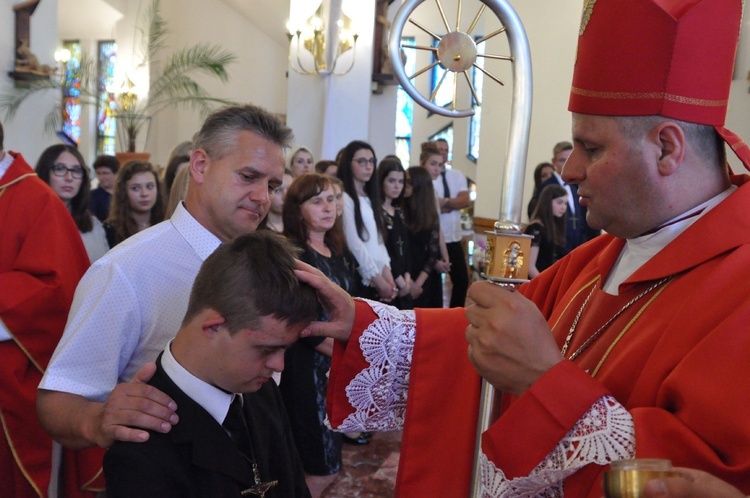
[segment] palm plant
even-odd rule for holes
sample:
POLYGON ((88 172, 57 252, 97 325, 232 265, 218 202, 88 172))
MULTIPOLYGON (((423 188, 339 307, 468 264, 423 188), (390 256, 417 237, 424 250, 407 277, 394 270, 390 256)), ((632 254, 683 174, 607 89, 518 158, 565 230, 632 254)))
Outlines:
MULTIPOLYGON (((140 98, 126 90, 116 101, 115 115, 119 127, 123 128, 127 137, 127 152, 135 152, 137 135, 155 114, 169 107, 180 106, 206 113, 214 104, 233 104, 228 100, 210 96, 202 86, 195 80, 195 76, 202 74, 217 78, 224 83, 228 80, 227 66, 236 60, 236 56, 217 45, 201 44, 180 49, 163 62, 157 59, 158 52, 166 47, 167 24, 160 11, 160 0, 152 0, 151 4, 140 17, 136 27, 140 48, 141 59, 135 70, 148 67, 150 72, 150 86, 148 95, 140 98)), ((0 96, 0 108, 8 120, 12 119, 24 101, 41 91, 52 89, 61 90, 67 85, 64 79, 45 79, 29 82, 26 87, 12 89, 0 96)), ((95 60, 84 53, 80 67, 80 97, 82 105, 97 105, 99 93, 95 60)), ((60 112, 56 107, 45 117, 45 127, 52 130, 59 129, 60 112)), ((126 82, 132 88, 132 84, 128 78, 126 82)))

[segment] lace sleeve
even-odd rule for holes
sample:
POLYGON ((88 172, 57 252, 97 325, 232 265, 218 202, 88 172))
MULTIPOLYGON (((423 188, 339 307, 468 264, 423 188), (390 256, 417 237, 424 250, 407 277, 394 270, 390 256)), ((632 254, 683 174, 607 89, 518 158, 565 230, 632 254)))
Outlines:
POLYGON ((635 431, 632 417, 628 411, 611 396, 603 396, 597 400, 541 463, 527 476, 508 480, 501 469, 497 468, 483 453, 481 457, 482 496, 488 498, 563 497, 563 480, 588 464, 605 465, 615 460, 631 458, 635 457, 635 431))
POLYGON ((347 417, 337 429, 344 432, 364 430, 386 431, 402 429, 406 405, 408 385, 415 335, 416 323, 414 311, 410 310, 402 311, 375 301, 367 301, 378 318, 368 326, 359 339, 359 344, 365 359, 369 365, 367 369, 357 374, 345 390, 348 399, 355 411, 347 417))

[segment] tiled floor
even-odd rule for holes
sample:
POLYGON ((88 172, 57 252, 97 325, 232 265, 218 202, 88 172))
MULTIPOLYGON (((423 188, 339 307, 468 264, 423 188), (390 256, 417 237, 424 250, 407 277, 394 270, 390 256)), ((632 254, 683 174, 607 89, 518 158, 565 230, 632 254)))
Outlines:
POLYGON ((373 434, 373 438, 368 445, 358 446, 343 444, 343 469, 333 484, 323 493, 322 498, 388 498, 393 497, 400 450, 401 432, 384 432, 373 434))

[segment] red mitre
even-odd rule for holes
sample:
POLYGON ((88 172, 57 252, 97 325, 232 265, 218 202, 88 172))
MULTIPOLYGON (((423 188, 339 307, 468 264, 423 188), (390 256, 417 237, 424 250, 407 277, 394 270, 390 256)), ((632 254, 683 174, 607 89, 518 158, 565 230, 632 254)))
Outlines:
POLYGON ((568 110, 576 113, 617 116, 658 115, 693 123, 712 125, 750 170, 750 150, 741 139, 724 128, 725 119, 742 16, 742 0, 586 0, 579 35, 578 49, 568 110))

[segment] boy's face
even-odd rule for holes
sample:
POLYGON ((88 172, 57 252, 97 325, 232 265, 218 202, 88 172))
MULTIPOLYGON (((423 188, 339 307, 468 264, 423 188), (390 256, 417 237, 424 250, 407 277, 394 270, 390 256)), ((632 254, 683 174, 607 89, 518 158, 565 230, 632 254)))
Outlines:
POLYGON ((229 392, 240 393, 249 393, 257 391, 269 380, 274 372, 281 372, 284 367, 284 354, 286 349, 297 340, 300 333, 309 323, 303 323, 290 326, 287 322, 271 316, 261 318, 253 329, 243 329, 231 335, 225 326, 219 326, 213 341, 217 361, 210 383, 229 392))

